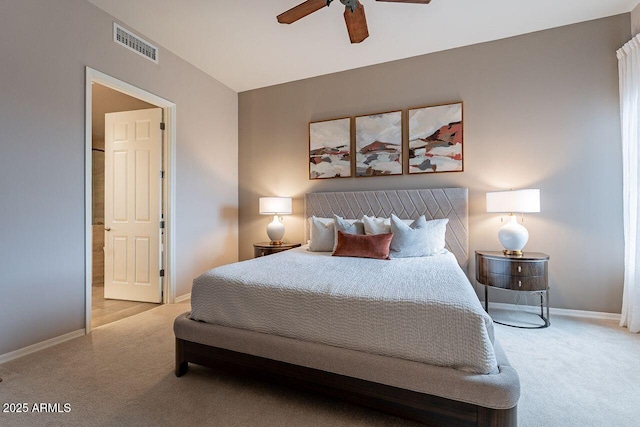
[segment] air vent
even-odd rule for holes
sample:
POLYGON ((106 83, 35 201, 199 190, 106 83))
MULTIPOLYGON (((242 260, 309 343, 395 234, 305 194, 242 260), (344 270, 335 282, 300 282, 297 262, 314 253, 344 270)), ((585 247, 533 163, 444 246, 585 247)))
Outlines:
POLYGON ((113 35, 113 41, 152 61, 157 64, 158 62, 158 48, 132 33, 114 22, 113 35))

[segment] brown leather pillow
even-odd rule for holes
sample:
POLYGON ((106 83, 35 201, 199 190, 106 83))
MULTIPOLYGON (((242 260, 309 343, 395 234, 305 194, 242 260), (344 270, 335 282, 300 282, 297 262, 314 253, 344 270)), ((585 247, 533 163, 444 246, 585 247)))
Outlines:
POLYGON ((390 245, 393 235, 392 233, 379 234, 375 235, 359 235, 344 233, 338 230, 337 246, 332 256, 355 257, 381 259, 389 260, 390 245))

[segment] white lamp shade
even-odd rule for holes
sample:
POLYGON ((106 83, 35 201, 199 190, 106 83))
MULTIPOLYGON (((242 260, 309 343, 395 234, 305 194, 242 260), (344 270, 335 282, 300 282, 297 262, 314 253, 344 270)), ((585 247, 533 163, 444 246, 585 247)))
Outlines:
POLYGON ((283 215, 292 213, 292 199, 288 197, 261 197, 259 200, 259 213, 263 215, 283 215))
POLYGON ((517 190, 490 192, 486 193, 486 211, 493 213, 523 213, 540 212, 540 189, 524 189, 517 190))

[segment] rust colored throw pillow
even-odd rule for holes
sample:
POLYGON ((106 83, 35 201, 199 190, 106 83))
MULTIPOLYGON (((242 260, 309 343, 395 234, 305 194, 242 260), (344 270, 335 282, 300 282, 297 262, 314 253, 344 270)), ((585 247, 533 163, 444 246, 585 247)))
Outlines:
POLYGON ((375 235, 360 235, 345 233, 338 230, 337 246, 332 256, 355 257, 381 259, 389 260, 390 245, 393 235, 392 233, 379 234, 375 235))

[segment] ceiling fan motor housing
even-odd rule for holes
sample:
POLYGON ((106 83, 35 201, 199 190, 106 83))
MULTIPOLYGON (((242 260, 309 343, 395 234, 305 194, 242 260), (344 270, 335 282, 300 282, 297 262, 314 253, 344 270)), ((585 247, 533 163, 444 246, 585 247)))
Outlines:
POLYGON ((355 12, 356 8, 357 8, 358 0, 340 0, 342 4, 343 4, 351 10, 351 12, 355 12))
POLYGON ((358 0, 340 0, 340 4, 341 3, 351 9, 351 12, 355 12, 357 7, 358 7, 358 0))

